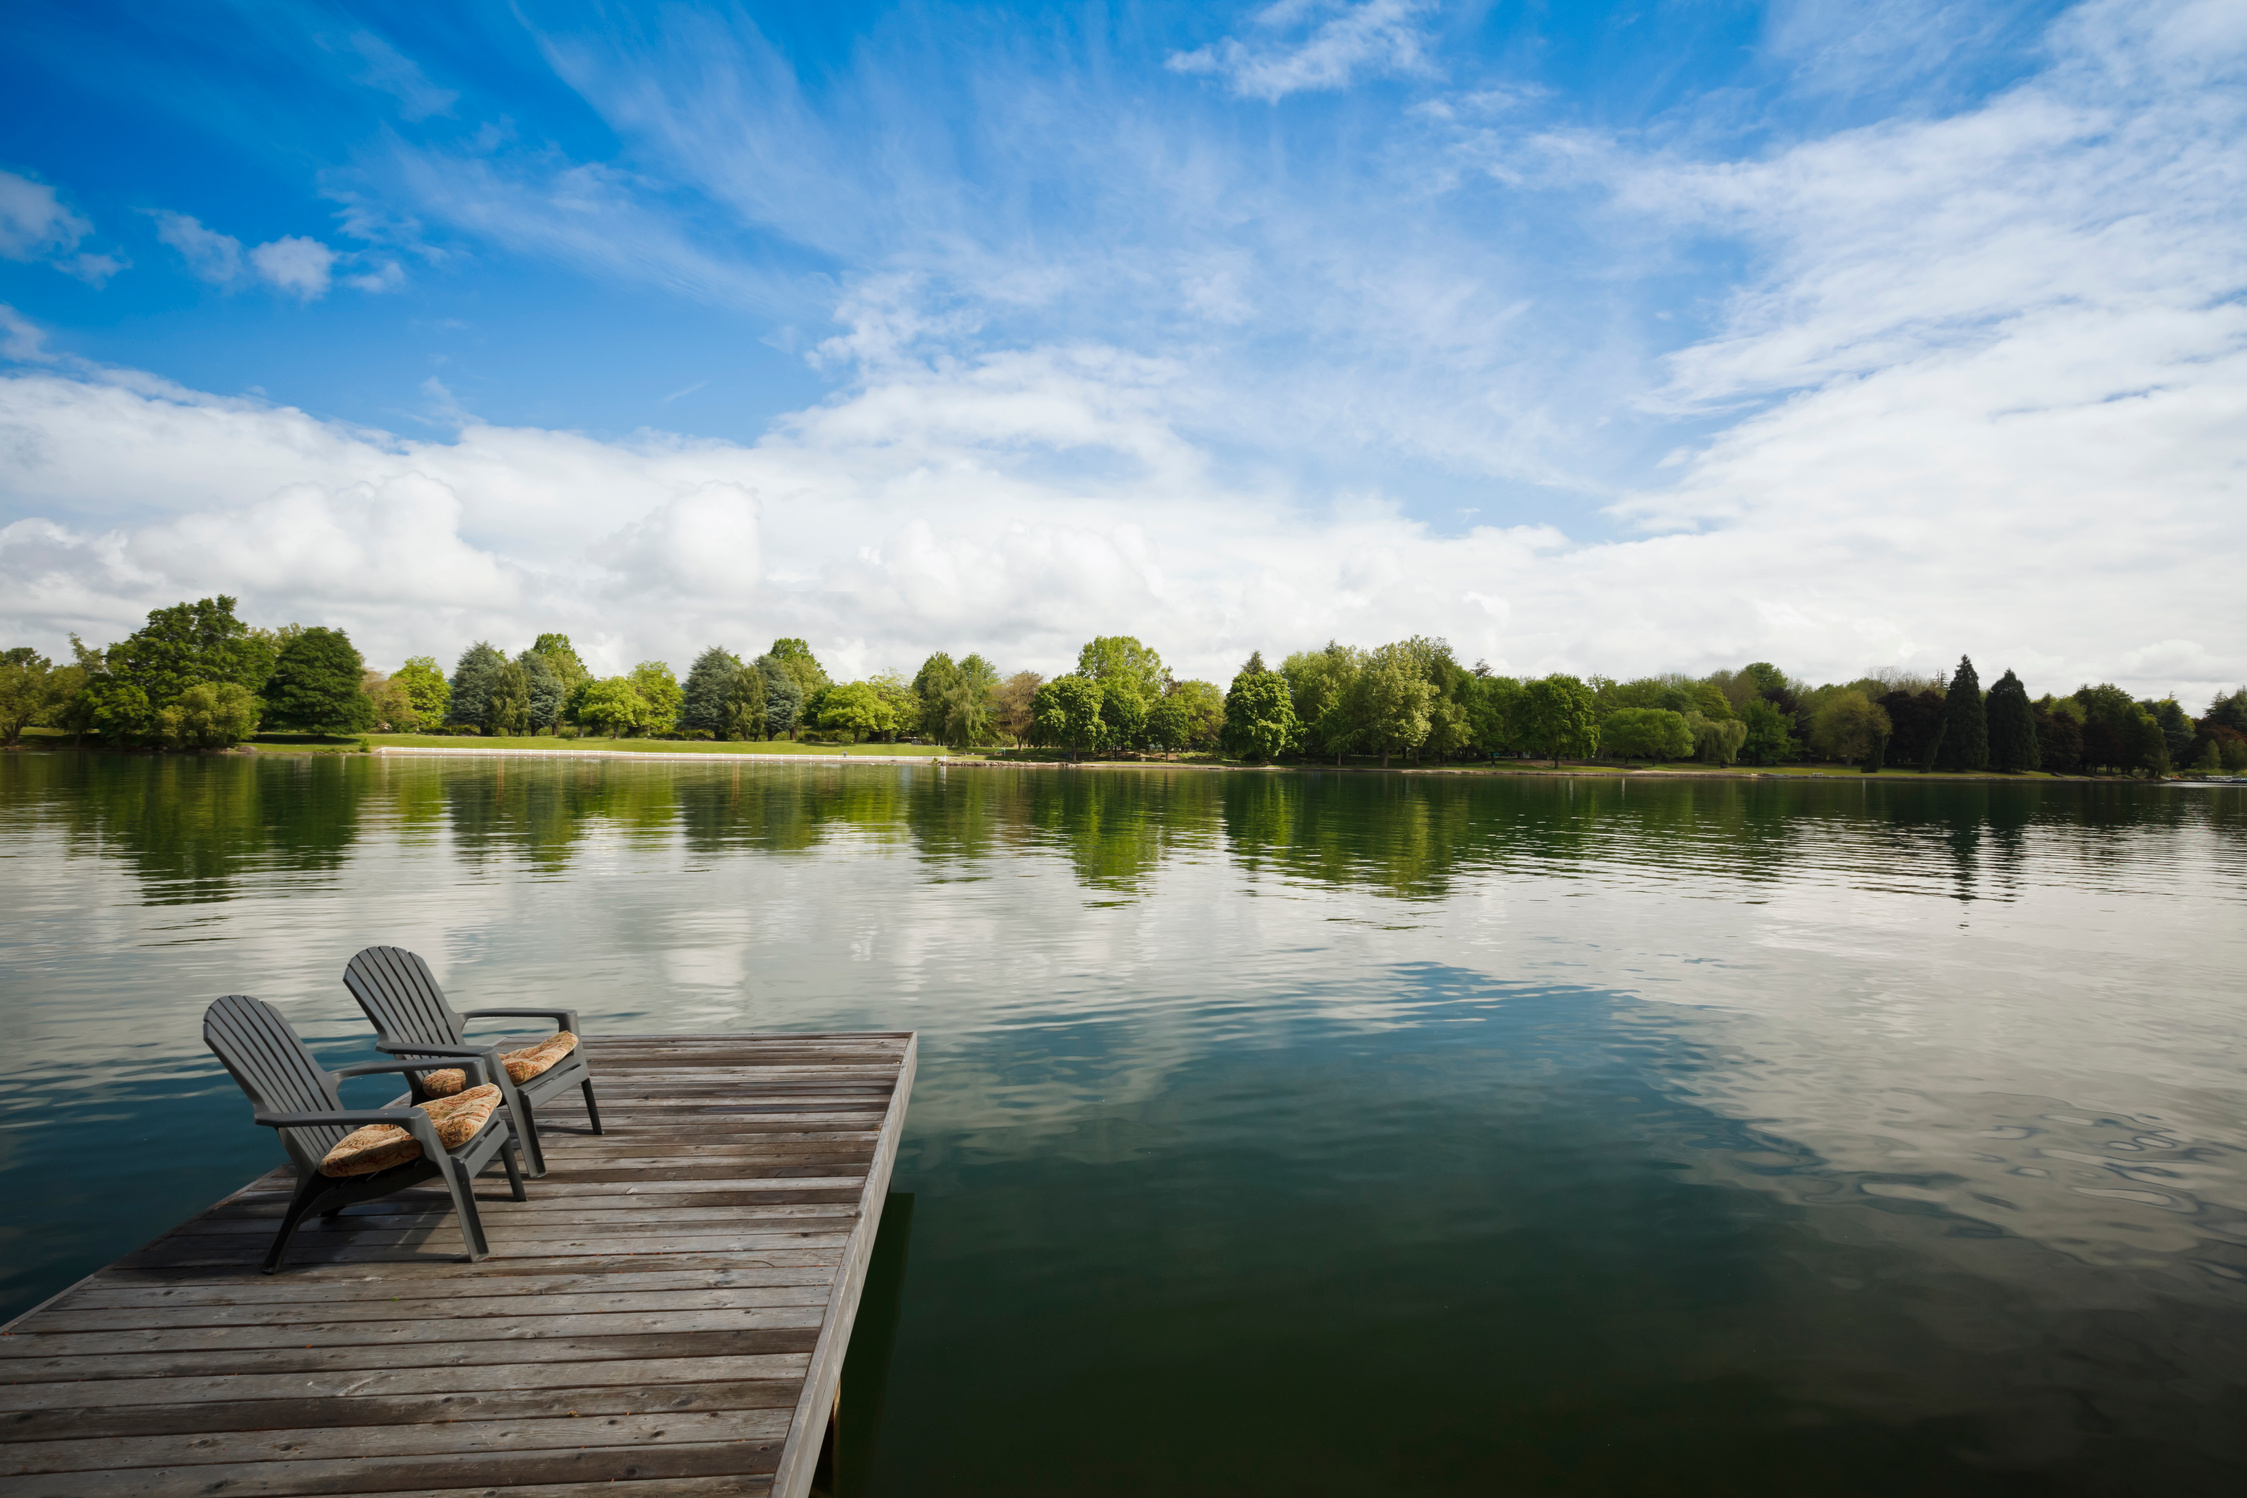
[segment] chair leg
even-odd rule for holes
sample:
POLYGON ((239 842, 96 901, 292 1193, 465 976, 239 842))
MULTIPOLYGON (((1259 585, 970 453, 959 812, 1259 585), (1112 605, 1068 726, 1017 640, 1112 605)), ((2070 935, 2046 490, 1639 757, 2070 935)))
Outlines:
POLYGON ((447 1158, 443 1171, 454 1202, 468 1252, 468 1262, 477 1262, 490 1256, 490 1249, 476 1205, 473 1190, 473 1180, 460 1162, 447 1158))
POLYGON ((604 1134, 590 1076, 581 1083, 581 1088, 593 1133, 597 1135, 604 1134))
POLYGON ((279 1229, 263 1261, 262 1272, 268 1275, 274 1274, 283 1265, 288 1247, 303 1218, 308 1214, 312 1204, 323 1188, 317 1175, 309 1175, 299 1183, 279 1229))
POLYGON ((515 1145, 512 1141, 502 1145, 499 1154, 509 1182, 513 1200, 520 1202, 528 1200, 522 1174, 515 1159, 515 1145))
POLYGON ((533 1109, 529 1101, 518 1090, 509 1101, 518 1140, 522 1143, 525 1171, 531 1179, 543 1178, 548 1171, 533 1109))

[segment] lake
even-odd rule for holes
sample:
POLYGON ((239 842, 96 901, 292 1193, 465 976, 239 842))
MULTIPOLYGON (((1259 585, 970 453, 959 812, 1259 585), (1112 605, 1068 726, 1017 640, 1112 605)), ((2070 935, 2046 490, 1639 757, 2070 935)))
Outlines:
POLYGON ((15 1068, 0 1117, 0 1315, 18 1312, 279 1162, 279 1148, 199 1042, 204 1004, 237 990, 277 1002, 331 1063, 366 1058, 368 1033, 338 979, 353 951, 383 941, 423 952, 461 1007, 569 1003, 599 1031, 916 1028, 924 1038, 907 1142, 845 1385, 845 1491, 858 1494, 2241 1492, 2247 1463, 2247 791, 2219 787, 1475 776, 17 753, 0 757, 0 1026, 15 1068))

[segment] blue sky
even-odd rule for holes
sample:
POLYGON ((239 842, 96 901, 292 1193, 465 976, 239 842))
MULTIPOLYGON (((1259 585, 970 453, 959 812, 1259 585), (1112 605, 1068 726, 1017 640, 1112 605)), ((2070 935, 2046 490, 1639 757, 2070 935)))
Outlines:
POLYGON ((1263 7, 792 7, 16 6, 0 83, 0 301, 9 307, 0 453, 0 622, 26 640, 120 636, 146 608, 184 594, 236 591, 255 614, 345 624, 376 661, 564 627, 608 665, 805 633, 849 671, 911 666, 931 647, 1053 670, 1092 632, 1139 632, 1181 668, 1222 677, 1246 652, 1434 632, 1510 671, 1703 669, 1763 656, 1815 677, 1977 660, 2063 691, 2085 676, 2189 693, 2247 675, 2238 590, 2220 560, 2239 553, 2242 22, 2235 5, 1281 3, 1263 7))

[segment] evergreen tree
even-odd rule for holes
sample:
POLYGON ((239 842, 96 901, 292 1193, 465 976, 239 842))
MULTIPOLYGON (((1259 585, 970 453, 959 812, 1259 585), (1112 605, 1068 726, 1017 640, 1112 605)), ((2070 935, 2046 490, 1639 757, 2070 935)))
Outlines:
POLYGON ((374 707, 362 687, 363 659, 342 631, 321 627, 304 629, 282 646, 264 692, 268 722, 274 728, 333 735, 363 733, 374 725, 374 707))
POLYGON ((516 661, 526 674, 529 688, 528 725, 533 732, 554 729, 560 720, 570 685, 557 668, 554 659, 532 648, 524 651, 516 661))
POLYGON ((2139 704, 2151 714, 2159 726, 2165 741, 2167 755, 2172 762, 2183 761, 2195 737, 2195 724, 2172 696, 2159 702, 2146 701, 2139 704))
POLYGON ((1954 770, 1983 770, 1991 760, 1987 716, 1978 677, 1969 657, 1963 656, 1945 697, 1942 734, 1936 752, 1935 767, 1954 770))
POLYGON ((1986 704, 1989 767, 2007 773, 2039 769, 2041 762, 2036 720, 2024 687, 2010 668, 1990 690, 1986 704))
POLYGON ((1890 736, 1884 733, 1874 735, 1862 763, 1863 773, 1877 775, 1884 767, 1885 753, 1890 736))
POLYGON ((766 708, 766 737, 775 739, 793 734, 801 717, 806 695, 797 676, 785 662, 768 654, 758 658, 754 664, 764 680, 766 708))
POLYGON ((492 694, 499 674, 510 662, 488 641, 480 641, 463 650, 451 679, 446 716, 447 723, 484 726, 490 718, 492 694))
POLYGON ((716 737, 726 737, 735 690, 735 676, 745 668, 738 657, 718 646, 712 646, 696 658, 683 685, 679 724, 683 729, 705 731, 716 737))

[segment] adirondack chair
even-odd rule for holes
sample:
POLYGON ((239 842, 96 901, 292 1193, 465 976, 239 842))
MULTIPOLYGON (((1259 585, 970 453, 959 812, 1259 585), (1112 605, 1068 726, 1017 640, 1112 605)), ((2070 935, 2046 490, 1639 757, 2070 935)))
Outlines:
MULTIPOLYGON (((316 1212, 331 1218, 348 1205, 389 1195, 437 1176, 449 1189, 472 1263, 491 1252, 473 1198, 473 1180, 496 1156, 503 1161, 515 1201, 527 1199, 522 1176, 511 1150, 512 1129, 507 1119, 495 1114, 468 1140, 448 1150, 430 1114, 418 1108, 350 1109, 342 1105, 337 1084, 344 1077, 407 1072, 413 1063, 392 1061, 347 1066, 333 1073, 322 1068, 285 1019, 271 1006, 251 996, 229 995, 209 1005, 204 1018, 203 1039, 252 1101, 254 1122, 277 1130, 300 1175, 296 1190, 262 1266, 268 1275, 283 1266, 290 1242, 302 1221, 316 1212), (379 1123, 405 1129, 420 1146, 419 1156, 367 1174, 323 1174, 322 1161, 359 1126, 379 1123)), ((470 1061, 481 1077, 482 1062, 470 1061)))
MULTIPOLYGON (((360 951, 347 966, 343 980, 377 1032, 377 1050, 409 1058, 445 1058, 446 1068, 466 1059, 478 1059, 501 1090, 520 1137, 530 1177, 542 1177, 547 1170, 534 1109, 573 1086, 580 1088, 594 1134, 603 1132, 576 1011, 564 1008, 504 1008, 454 1012, 423 958, 405 949, 377 946, 360 951), (493 1044, 473 1044, 464 1039, 467 1019, 532 1016, 552 1020, 560 1031, 576 1035, 581 1043, 548 1069, 517 1083, 510 1075, 504 1058, 493 1044)), ((417 1097, 433 1071, 425 1065, 414 1078, 417 1097)))

